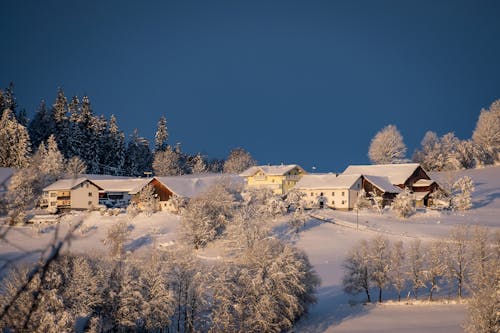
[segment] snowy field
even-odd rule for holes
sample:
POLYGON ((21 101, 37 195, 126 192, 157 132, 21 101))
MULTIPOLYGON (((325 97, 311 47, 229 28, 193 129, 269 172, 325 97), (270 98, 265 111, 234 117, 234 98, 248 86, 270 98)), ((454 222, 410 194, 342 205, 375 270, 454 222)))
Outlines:
MULTIPOLYGON (((286 231, 286 220, 282 219, 274 222, 274 229, 278 236, 286 238, 306 251, 322 281, 317 293, 318 303, 311 308, 309 314, 296 325, 295 332, 424 332, 428 333, 463 332, 461 325, 465 318, 465 304, 448 304, 440 303, 407 305, 406 302, 362 305, 362 297, 355 297, 345 294, 342 289, 342 264, 348 252, 359 240, 372 238, 378 233, 385 233, 391 241, 402 239, 406 241, 419 236, 423 241, 446 237, 454 225, 460 224, 481 225, 496 229, 500 228, 500 166, 481 169, 461 171, 456 176, 469 175, 476 184, 473 209, 467 213, 427 211, 420 211, 408 219, 402 221, 388 210, 381 214, 370 212, 342 212, 325 209, 311 212, 314 216, 320 216, 336 224, 314 219, 309 221, 297 237, 286 231)), ((108 227, 119 220, 127 219, 130 225, 131 233, 125 249, 131 252, 140 251, 147 253, 155 243, 160 248, 174 245, 177 239, 177 227, 180 220, 178 216, 166 213, 156 213, 151 218, 141 214, 130 221, 124 213, 117 216, 102 216, 97 212, 87 213, 77 213, 65 216, 57 228, 50 225, 19 227, 11 228, 7 235, 8 243, 0 241, 0 256, 2 260, 9 259, 36 260, 39 256, 38 250, 43 250, 54 238, 56 229, 60 238, 78 221, 84 220, 83 226, 79 228, 70 244, 70 251, 85 253, 104 253, 108 251, 104 241, 108 227), (33 253, 23 257, 23 253, 33 253)), ((217 259, 219 252, 215 244, 199 253, 200 258, 208 260, 217 259)), ((433 174, 436 179, 449 176, 441 174, 433 174)))

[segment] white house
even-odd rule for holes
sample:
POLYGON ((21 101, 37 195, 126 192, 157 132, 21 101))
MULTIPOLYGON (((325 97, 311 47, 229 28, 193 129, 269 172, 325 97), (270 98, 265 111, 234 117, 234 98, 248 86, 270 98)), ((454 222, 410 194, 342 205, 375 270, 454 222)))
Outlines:
POLYGON ((306 208, 318 208, 329 207, 335 209, 346 210, 350 210, 354 208, 359 192, 362 187, 362 176, 358 174, 356 175, 319 174, 310 174, 302 176, 294 188, 305 195, 304 199, 306 203, 306 208))
POLYGON ((133 197, 135 196, 152 181, 152 178, 134 178, 110 176, 90 175, 87 177, 98 186, 102 189, 99 192, 99 198, 100 202, 108 206, 110 205, 115 206, 124 207, 128 205, 133 197))
POLYGON ((87 210, 96 208, 99 203, 99 191, 103 189, 101 188, 89 179, 82 177, 78 178, 59 180, 43 189, 42 207, 46 207, 50 211, 54 212, 60 209, 72 209, 87 210))

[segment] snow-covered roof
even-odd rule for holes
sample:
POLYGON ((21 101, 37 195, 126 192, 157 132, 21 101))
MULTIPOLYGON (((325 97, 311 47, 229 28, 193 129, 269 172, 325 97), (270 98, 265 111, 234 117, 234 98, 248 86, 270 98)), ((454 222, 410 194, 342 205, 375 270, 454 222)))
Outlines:
POLYGON ((420 179, 412 185, 414 186, 412 187, 426 187, 431 185, 436 182, 435 181, 431 179, 432 180, 424 179, 420 179))
POLYGON ((398 187, 393 185, 388 177, 382 176, 363 175, 366 181, 370 182, 371 184, 379 189, 385 193, 400 193, 401 189, 398 187))
POLYGON ((404 184, 405 182, 414 172, 421 164, 415 163, 406 163, 404 164, 390 164, 368 165, 350 165, 344 170, 343 174, 357 174, 377 176, 384 176, 389 178, 391 184, 397 185, 404 184))
POLYGON ((94 183, 100 187, 106 192, 125 192, 131 194, 135 194, 142 190, 153 178, 118 178, 110 179, 91 179, 94 183))
POLYGON ((292 165, 267 165, 255 166, 251 167, 240 174, 240 176, 246 177, 251 176, 260 171, 264 172, 267 175, 283 175, 285 174, 291 170, 297 167, 301 170, 303 171, 303 169, 299 166, 295 164, 290 164, 292 165))
POLYGON ((87 178, 85 177, 78 177, 80 178, 62 179, 61 179, 44 188, 43 190, 45 191, 64 190, 70 190, 74 188, 80 184, 86 182, 84 181, 88 181, 99 187, 99 186, 87 178))
POLYGON ((16 169, 5 167, 0 167, 0 190, 5 189, 7 189, 8 186, 11 178, 15 170, 16 169))
POLYGON ((195 175, 172 176, 158 177, 159 176, 153 177, 156 179, 176 195, 183 197, 191 198, 200 194, 206 190, 211 186, 219 182, 226 181, 234 185, 243 185, 243 180, 239 175, 231 174, 197 174, 195 175))
POLYGON ((303 176, 297 183, 295 187, 299 189, 348 189, 352 187, 361 176, 362 175, 352 175, 320 174, 309 174, 303 176))

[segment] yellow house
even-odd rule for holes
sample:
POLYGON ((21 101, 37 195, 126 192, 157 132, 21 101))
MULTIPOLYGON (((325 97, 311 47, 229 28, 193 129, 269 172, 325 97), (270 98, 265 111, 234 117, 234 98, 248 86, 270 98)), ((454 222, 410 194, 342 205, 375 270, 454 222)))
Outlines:
POLYGON ((274 165, 254 166, 241 173, 240 176, 244 177, 246 186, 249 188, 266 188, 270 189, 275 193, 281 195, 285 194, 292 189, 304 174, 306 174, 305 170, 297 165, 294 164, 290 165, 274 165))

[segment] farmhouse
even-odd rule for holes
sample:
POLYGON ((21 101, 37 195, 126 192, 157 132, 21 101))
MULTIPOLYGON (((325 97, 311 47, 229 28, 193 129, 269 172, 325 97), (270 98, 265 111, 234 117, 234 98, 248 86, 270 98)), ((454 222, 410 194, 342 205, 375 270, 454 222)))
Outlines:
POLYGON ((417 206, 426 206, 432 203, 429 199, 430 194, 439 188, 438 184, 430 178, 424 169, 417 163, 407 163, 403 164, 392 164, 370 165, 352 165, 347 167, 343 174, 361 174, 365 177, 363 187, 367 193, 375 191, 378 195, 383 193, 384 201, 391 201, 397 193, 389 188, 384 178, 388 179, 389 183, 401 189, 407 188, 415 194, 417 206))
POLYGON ((88 178, 102 189, 99 192, 99 199, 100 203, 110 206, 126 207, 130 203, 131 199, 138 195, 138 193, 152 181, 152 178, 134 178, 110 176, 90 175, 88 178))
POLYGON ((249 188, 255 188, 260 189, 267 188, 272 190, 276 194, 282 195, 285 194, 295 186, 302 176, 306 174, 305 170, 297 165, 294 164, 290 165, 271 165, 255 166, 251 167, 239 175, 245 178, 245 185, 249 188))
POLYGON ((86 210, 96 208, 99 203, 99 191, 103 189, 87 178, 81 176, 80 178, 64 179, 59 180, 43 189, 43 194, 41 206, 43 208, 47 208, 49 211, 54 212, 61 209, 73 209, 86 210))
POLYGON ((243 186, 243 180, 239 175, 217 174, 197 174, 195 175, 169 176, 161 177, 158 176, 153 178, 150 183, 153 186, 155 194, 159 201, 159 209, 167 211, 177 213, 178 208, 176 205, 175 200, 170 200, 174 197, 183 200, 188 200, 202 193, 214 185, 221 182, 227 182, 232 186, 243 186))
POLYGON ((363 175, 363 184, 362 186, 365 192, 370 196, 382 197, 382 206, 390 205, 391 201, 403 190, 400 188, 392 184, 391 183, 388 177, 381 176, 363 175))
POLYGON ((310 174, 302 176, 294 188, 304 194, 304 199, 306 203, 306 208, 318 208, 329 207, 334 209, 349 210, 354 209, 359 192, 362 187, 362 176, 358 174, 347 175, 327 174, 310 174))

